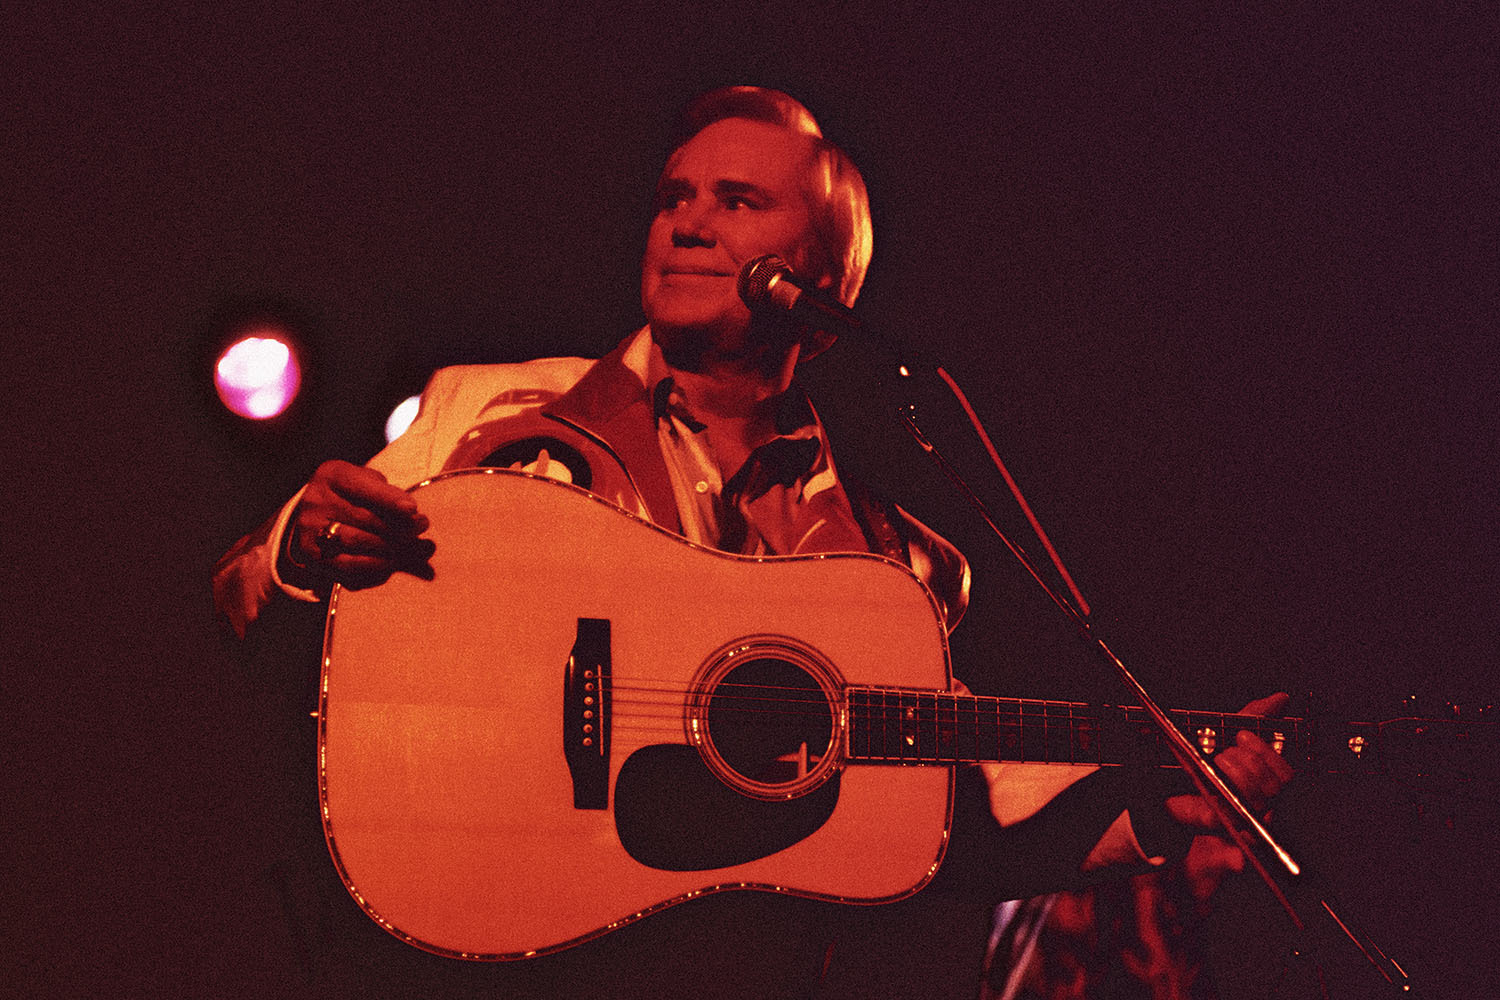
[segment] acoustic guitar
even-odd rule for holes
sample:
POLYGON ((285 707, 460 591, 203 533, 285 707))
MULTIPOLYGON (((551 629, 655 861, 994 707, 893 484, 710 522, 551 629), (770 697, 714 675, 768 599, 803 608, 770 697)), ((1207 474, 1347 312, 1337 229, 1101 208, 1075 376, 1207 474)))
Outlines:
MULTIPOLYGON (((402 574, 364 591, 335 588, 326 623, 317 729, 322 825, 340 877, 365 913, 402 940, 435 953, 469 959, 512 960, 558 951, 683 901, 717 891, 750 889, 860 904, 891 902, 921 890, 943 860, 951 816, 955 763, 994 760, 1106 765, 1137 757, 1150 725, 1137 710, 952 694, 947 637, 933 597, 907 567, 870 553, 751 558, 695 546, 568 484, 503 469, 452 472, 416 487, 436 547, 430 580, 402 574)), ((1320 744, 1303 722, 1183 712, 1176 717, 1206 753, 1242 727, 1257 731, 1300 767, 1320 744)), ((1420 738, 1430 722, 1399 720, 1342 727, 1332 738, 1334 768, 1366 768, 1385 748, 1420 738)))

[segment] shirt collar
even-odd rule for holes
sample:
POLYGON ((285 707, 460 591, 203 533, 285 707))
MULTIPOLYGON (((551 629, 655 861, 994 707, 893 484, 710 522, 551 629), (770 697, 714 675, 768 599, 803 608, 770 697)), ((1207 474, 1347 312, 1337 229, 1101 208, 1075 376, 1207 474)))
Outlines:
MULTIPOLYGON (((833 478, 824 429, 805 391, 795 382, 782 396, 773 418, 776 437, 759 448, 751 456, 771 465, 773 480, 785 484, 804 479, 816 491, 827 487, 821 480, 833 478)), ((640 378, 657 420, 672 418, 694 435, 706 427, 688 408, 659 348, 651 337, 648 327, 638 333, 622 357, 623 364, 640 378)))

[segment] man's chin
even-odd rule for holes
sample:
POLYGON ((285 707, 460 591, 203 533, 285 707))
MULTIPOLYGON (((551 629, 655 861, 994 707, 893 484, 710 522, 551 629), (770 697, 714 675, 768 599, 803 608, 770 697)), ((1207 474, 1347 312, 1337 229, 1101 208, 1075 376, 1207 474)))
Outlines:
POLYGON ((661 294, 654 297, 646 309, 646 317, 653 330, 674 340, 702 341, 711 344, 743 339, 743 331, 748 328, 750 317, 748 311, 731 303, 716 300, 710 301, 700 297, 661 294))
POLYGON ((713 326, 725 323, 730 314, 743 307, 733 287, 721 287, 718 283, 721 279, 702 278, 677 280, 664 279, 649 292, 645 302, 647 315, 657 324, 669 324, 677 326, 713 326))

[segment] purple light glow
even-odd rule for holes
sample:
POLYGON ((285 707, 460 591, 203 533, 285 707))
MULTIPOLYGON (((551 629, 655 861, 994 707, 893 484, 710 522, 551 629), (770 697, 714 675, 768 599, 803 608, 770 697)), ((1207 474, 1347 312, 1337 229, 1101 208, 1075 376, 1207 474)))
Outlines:
POLYGON ((215 386, 220 399, 232 412, 244 417, 260 420, 272 418, 283 412, 295 397, 300 386, 300 367, 294 352, 282 333, 275 330, 260 330, 239 340, 222 354, 215 369, 215 386))

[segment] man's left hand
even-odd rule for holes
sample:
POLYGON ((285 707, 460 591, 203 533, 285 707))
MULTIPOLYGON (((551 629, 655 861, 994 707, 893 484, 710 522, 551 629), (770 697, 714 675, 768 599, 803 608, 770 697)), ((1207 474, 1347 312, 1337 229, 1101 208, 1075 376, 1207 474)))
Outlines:
MULTIPOLYGON (((1217 754, 1213 763, 1235 789, 1248 808, 1257 813, 1263 812, 1271 800, 1292 778, 1293 772, 1289 764, 1267 744, 1253 733, 1242 730, 1236 734, 1235 745, 1217 754)), ((1227 873, 1243 870, 1244 858, 1239 849, 1221 836, 1204 835, 1195 838, 1185 860, 1185 870, 1194 895, 1201 900, 1208 897, 1227 873)), ((1219 826, 1215 811, 1201 795, 1176 795, 1166 800, 1167 812, 1180 823, 1206 831, 1216 830, 1219 826)), ((1283 712, 1290 698, 1284 692, 1248 703, 1238 715, 1275 716, 1283 712)))

